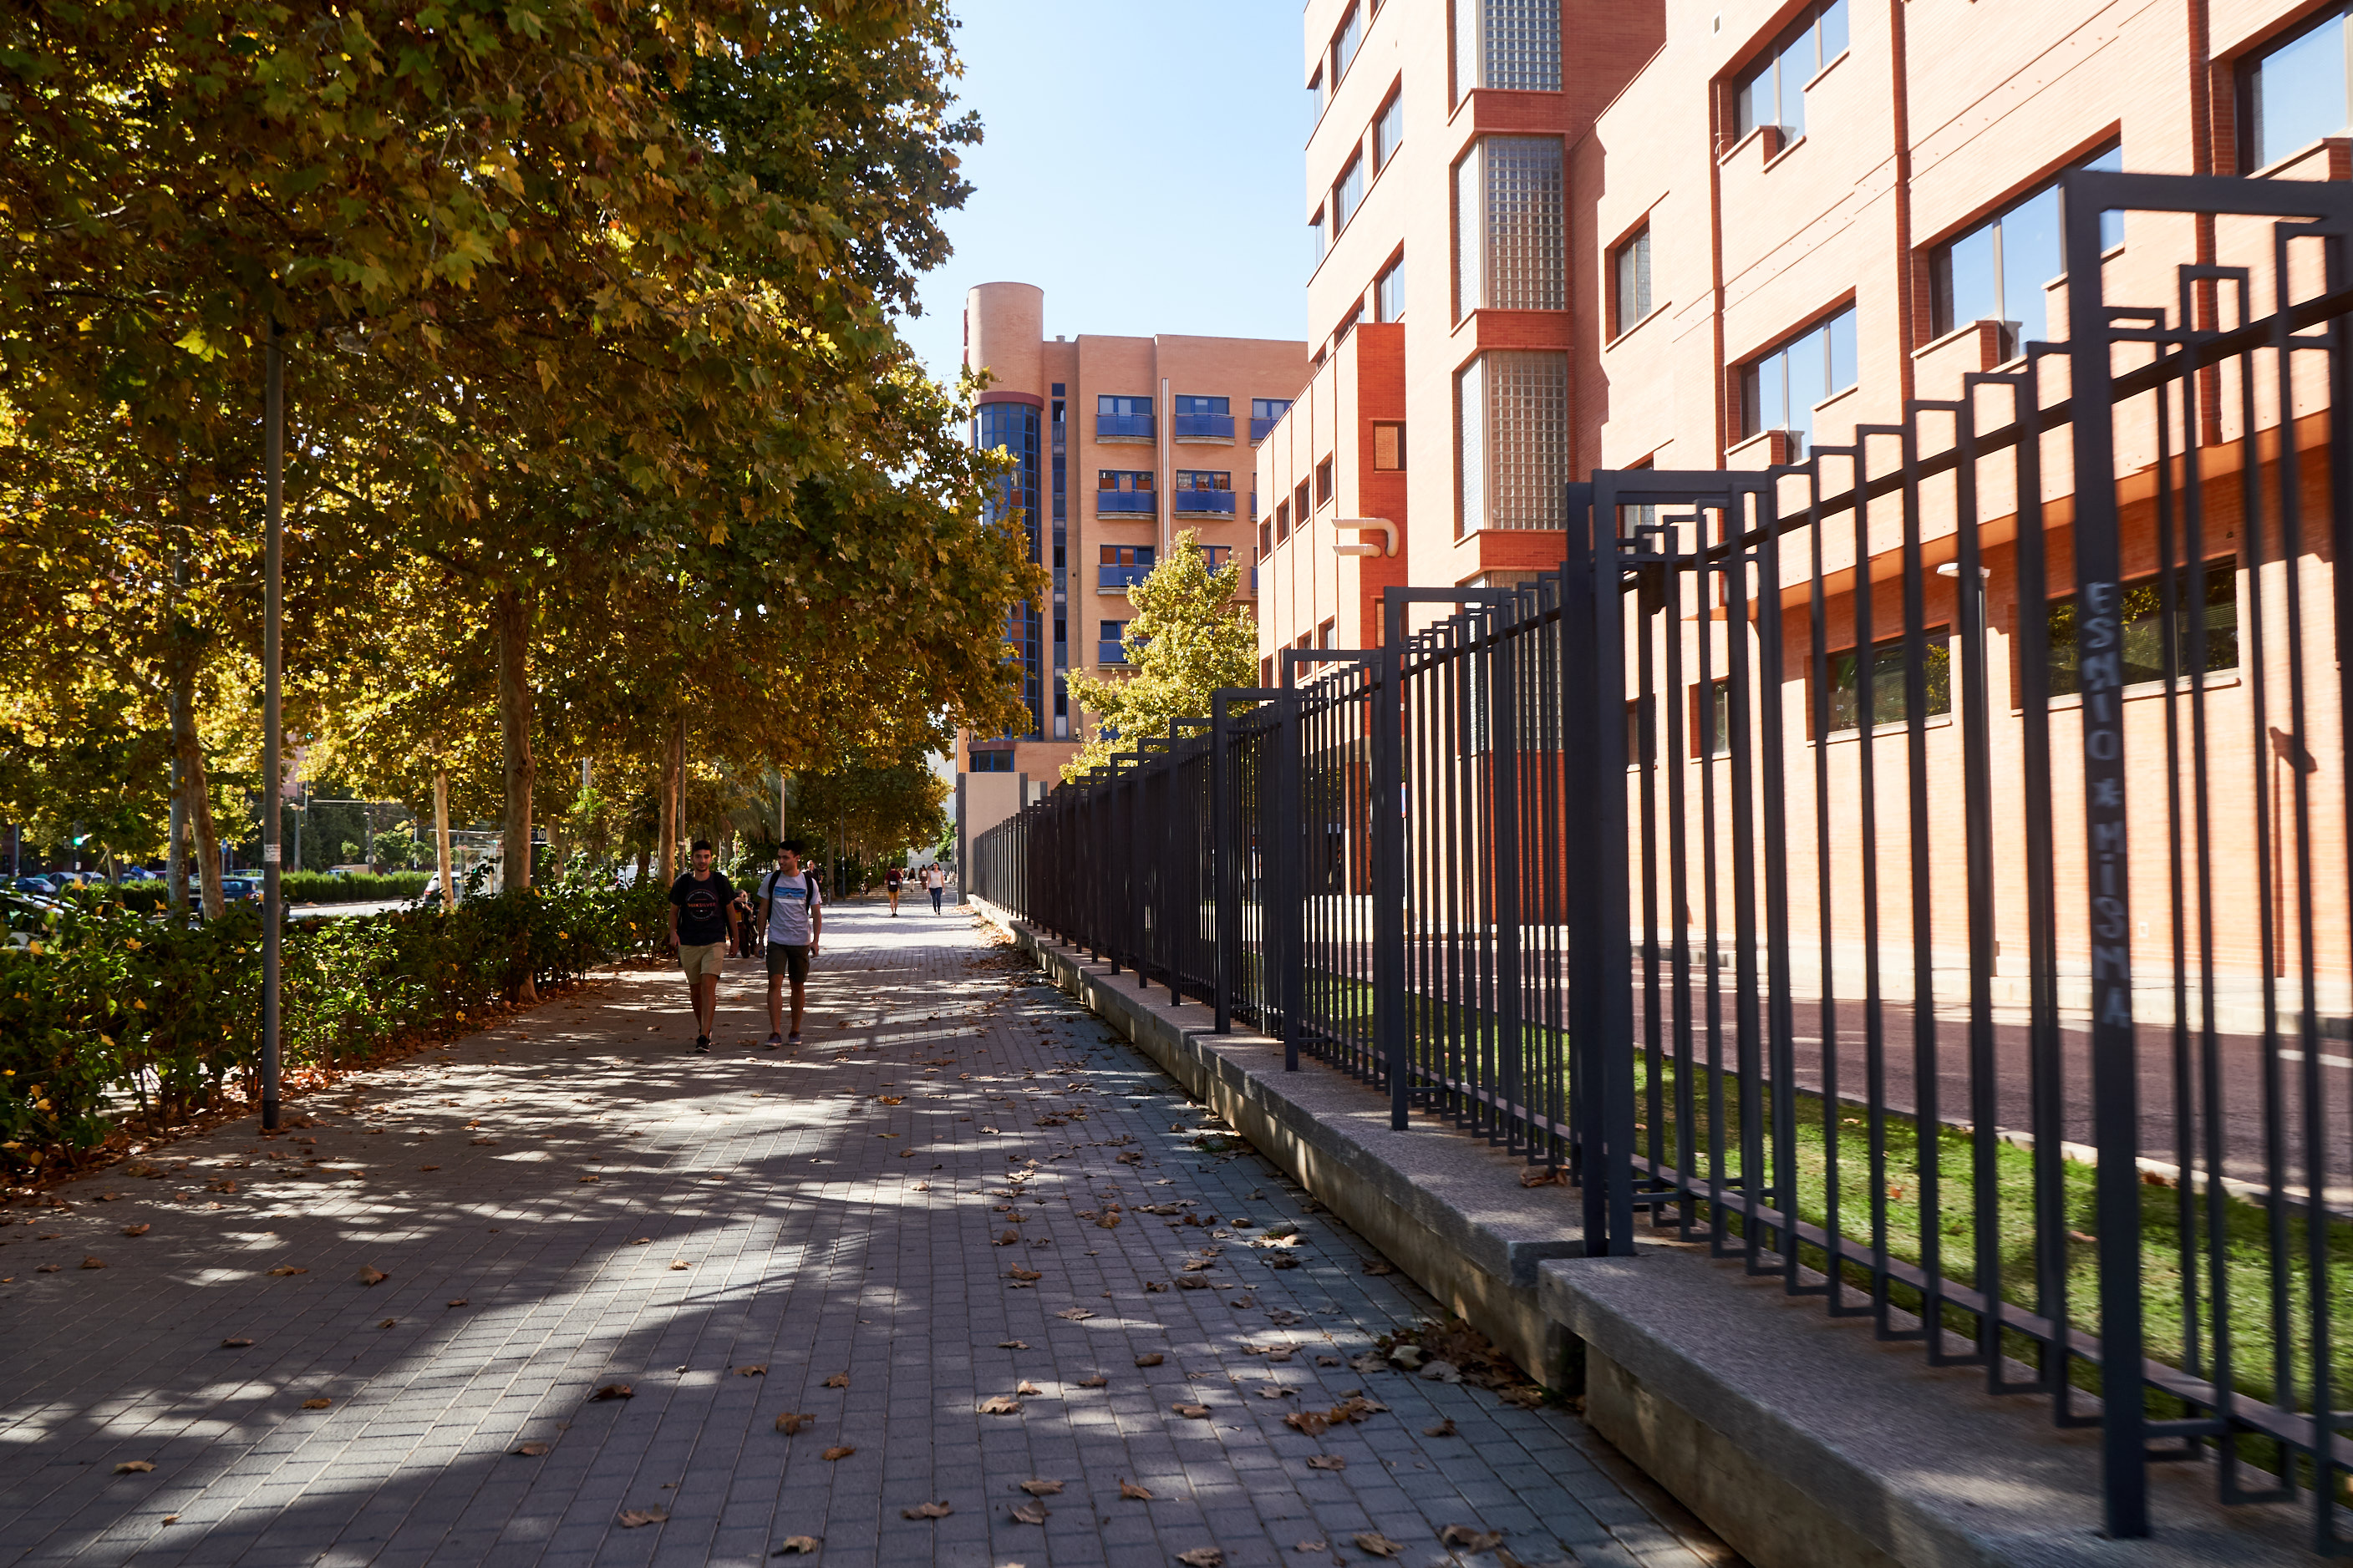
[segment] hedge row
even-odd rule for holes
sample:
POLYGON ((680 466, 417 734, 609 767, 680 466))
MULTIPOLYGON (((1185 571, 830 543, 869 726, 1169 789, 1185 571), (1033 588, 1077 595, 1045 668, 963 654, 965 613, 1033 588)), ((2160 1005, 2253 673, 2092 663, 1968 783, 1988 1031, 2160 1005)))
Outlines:
MULTIPOLYGON (((233 905, 223 920, 179 927, 107 901, 57 913, 33 948, 0 951, 0 1170, 70 1163, 124 1125, 159 1127, 259 1092, 261 921, 256 905, 233 905)), ((437 905, 288 926, 282 945, 281 1045, 289 1081, 364 1059, 407 1037, 444 1033, 520 992, 526 977, 542 985, 561 984, 649 946, 666 932, 662 891, 567 881, 521 892, 470 899, 447 914, 437 905)))
MULTIPOLYGON (((385 901, 418 898, 430 878, 424 872, 339 875, 300 871, 285 874, 280 882, 289 904, 385 901)), ((168 907, 168 885, 158 879, 80 889, 75 896, 82 901, 117 901, 132 912, 152 912, 168 907)), ((192 877, 190 896, 193 902, 200 895, 192 877)), ((258 871, 237 875, 258 877, 258 871)))

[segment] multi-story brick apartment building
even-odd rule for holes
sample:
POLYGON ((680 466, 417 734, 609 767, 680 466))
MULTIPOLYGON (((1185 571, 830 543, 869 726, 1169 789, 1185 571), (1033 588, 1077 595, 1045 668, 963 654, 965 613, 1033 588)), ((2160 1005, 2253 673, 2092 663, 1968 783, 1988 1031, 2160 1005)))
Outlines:
MULTIPOLYGON (((1308 0, 1303 79, 1319 109, 1306 151, 1314 379, 1260 452, 1261 649, 1270 677, 1282 647, 1372 647, 1380 586, 1504 584, 1564 558, 1562 485, 1601 468, 1760 468, 1903 420, 1906 399, 1958 396, 1962 374, 2010 362, 2022 342, 2066 337, 2056 178, 2071 166, 2348 179, 2347 7, 2274 0, 2069 0, 2031 7, 1998 0, 1308 0)), ((2108 299, 2169 306, 2179 264, 2219 260, 2255 268, 2254 313, 2273 308, 2265 230, 2224 220, 2134 213, 2106 219, 2108 299)), ((2204 591, 2218 777, 2250 778, 2264 765, 2231 675, 2250 577, 2221 522, 2204 591)), ((2006 550, 1988 552, 1989 652, 2012 693, 2018 617, 2062 611, 2021 605, 2006 550)), ((2334 660, 2325 572, 2306 571, 2307 664, 2334 660)), ((2157 570, 2146 489, 2126 511, 2126 574, 2157 570)), ((1890 591, 1901 528, 1873 511, 1868 579, 1890 591)), ((2063 492, 2050 511, 2052 594, 2072 589, 2063 492)), ((2155 458, 2146 422, 2118 426, 2120 477, 2155 458)), ((2345 910, 2316 910, 2321 953, 2345 969, 2345 910)), ((1921 519, 1929 563, 1950 561, 1952 521, 1921 519)), ((2161 879, 2162 835, 2144 835, 2134 872, 2161 879)), ((2331 714, 2306 734, 2313 754, 2343 755, 2331 714)), ((1706 762, 1706 705, 1689 692, 1689 742, 1706 762)), ((2316 820, 2313 849, 2343 858, 2342 823, 2316 820)), ((2130 719, 2165 755, 2159 703, 2130 719)), ((1827 557, 1852 581, 1852 523, 1827 557)), ((2135 933, 2161 970, 2164 921, 2135 933)), ((1683 635, 1724 645, 1725 624, 1700 618, 1683 635)), ((1950 579, 1936 580, 1926 610, 1950 615, 1950 579)), ((2252 944, 2252 917, 2223 934, 2224 946, 2252 944)), ((1807 744, 1800 690, 1789 742, 1807 744)), ((2256 853, 2221 835, 2216 854, 2256 853)))
MULTIPOLYGON (((1131 613, 1125 590, 1150 572, 1179 533, 1194 530, 1215 562, 1252 564, 1253 452, 1290 407, 1309 371, 1305 342, 1185 335, 1045 337, 1043 290, 1024 282, 987 282, 969 290, 965 317, 965 364, 990 376, 971 431, 975 445, 1012 452, 1018 469, 991 504, 1022 515, 1036 559, 1052 568, 1051 603, 1017 606, 1008 636, 1024 668, 1031 724, 1022 734, 957 738, 962 829, 976 837, 1051 783, 1084 738, 1086 721, 1066 693, 1066 675, 1121 665, 1121 639, 1131 613)), ((1254 572, 1244 571, 1244 592, 1253 593, 1254 572)))

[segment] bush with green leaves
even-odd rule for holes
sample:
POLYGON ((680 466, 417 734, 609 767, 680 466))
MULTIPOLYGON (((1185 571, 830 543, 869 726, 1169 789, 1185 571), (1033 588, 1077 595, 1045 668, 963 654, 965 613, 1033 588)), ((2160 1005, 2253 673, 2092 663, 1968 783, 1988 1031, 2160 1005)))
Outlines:
MULTIPOLYGON (((156 921, 114 900, 62 909, 31 947, 0 951, 0 1169, 69 1167, 119 1130, 159 1130, 224 1105, 259 1098, 261 918, 254 904, 235 905, 220 921, 183 925, 156 921)), ((281 1040, 287 1080, 296 1086, 414 1038, 444 1035, 533 984, 561 985, 604 963, 646 951, 666 932, 662 890, 572 879, 521 892, 470 898, 446 913, 438 903, 368 916, 289 924, 283 942, 281 1040)))

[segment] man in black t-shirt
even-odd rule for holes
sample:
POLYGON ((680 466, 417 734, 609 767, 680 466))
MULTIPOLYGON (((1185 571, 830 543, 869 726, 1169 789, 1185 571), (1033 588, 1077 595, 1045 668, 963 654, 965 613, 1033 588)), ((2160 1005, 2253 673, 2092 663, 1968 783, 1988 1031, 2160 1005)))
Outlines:
POLYGON ((670 892, 670 942, 676 950, 685 973, 698 1028, 694 1050, 708 1053, 715 1016, 717 984, 737 915, 733 903, 735 891, 726 876, 712 869, 713 851, 710 842, 697 839, 691 848, 691 870, 677 879, 670 892))

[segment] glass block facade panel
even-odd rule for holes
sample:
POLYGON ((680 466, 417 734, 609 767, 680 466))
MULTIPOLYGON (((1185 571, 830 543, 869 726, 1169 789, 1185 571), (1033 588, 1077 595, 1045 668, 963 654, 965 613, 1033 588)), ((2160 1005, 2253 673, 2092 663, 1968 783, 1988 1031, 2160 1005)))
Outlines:
POLYGON ((1557 137, 1492 137, 1483 139, 1463 167, 1466 175, 1475 168, 1482 209, 1476 273, 1471 271, 1471 245, 1465 240, 1465 285, 1476 280, 1476 293, 1465 289, 1462 309, 1556 310, 1566 309, 1563 145, 1557 137))
POLYGON ((1565 528, 1564 489, 1568 478, 1567 363, 1566 354, 1539 352, 1489 352, 1467 365, 1458 383, 1461 449, 1459 530, 1565 528))
MULTIPOLYGON (((1041 410, 1024 404, 997 403, 982 405, 976 412, 972 432, 973 446, 982 450, 1005 449, 1015 463, 984 495, 984 516, 992 522, 1018 515, 1026 534, 1031 561, 1042 560, 1039 507, 1041 410)), ((1007 639, 1024 671, 1024 699, 1031 716, 1029 739, 1044 734, 1044 681, 1041 616, 1039 605, 1027 601, 1014 605, 1008 618, 1007 639)))
POLYGON ((1458 92, 1482 87, 1512 90, 1560 90, 1560 37, 1559 0, 1456 0, 1458 92))

